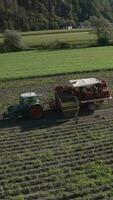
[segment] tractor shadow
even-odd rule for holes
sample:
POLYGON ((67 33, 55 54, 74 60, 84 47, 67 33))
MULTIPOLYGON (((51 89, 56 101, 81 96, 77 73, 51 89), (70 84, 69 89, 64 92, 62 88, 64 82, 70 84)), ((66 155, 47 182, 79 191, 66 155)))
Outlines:
MULTIPOLYGON (((2 120, 0 120, 0 129, 10 128, 14 128, 19 127, 22 133, 23 132, 27 132, 32 130, 41 129, 49 128, 53 127, 58 126, 67 122, 72 119, 75 119, 73 118, 64 118, 64 116, 60 113, 47 112, 42 119, 38 120, 22 119, 17 120, 19 121, 2 120)), ((80 110, 78 118, 81 118, 87 116, 92 115, 92 113, 87 111, 88 110, 83 109, 81 110, 80 110)))
POLYGON ((18 119, 17 121, 13 121, 6 119, 8 120, 0 120, 0 129, 11 128, 16 128, 16 127, 20 128, 21 132, 23 132, 39 129, 43 129, 52 127, 56 126, 60 126, 59 125, 64 123, 69 120, 68 119, 64 119, 64 118, 61 114, 57 113, 51 113, 49 112, 45 114, 43 118, 39 120, 23 119, 18 119))
POLYGON ((63 116, 58 113, 46 113, 44 117, 45 118, 43 118, 39 120, 30 120, 22 122, 21 123, 21 130, 22 132, 27 131, 39 129, 51 128, 56 126, 60 126, 59 125, 64 123, 68 120, 66 119, 64 119, 63 116))

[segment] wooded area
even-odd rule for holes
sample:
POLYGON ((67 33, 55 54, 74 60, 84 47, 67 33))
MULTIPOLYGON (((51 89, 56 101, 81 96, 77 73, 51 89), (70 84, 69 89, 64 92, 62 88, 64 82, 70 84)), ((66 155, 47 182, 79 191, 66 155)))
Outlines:
POLYGON ((34 30, 53 29, 66 28, 64 27, 69 26, 78 27, 80 23, 86 21, 84 20, 88 20, 90 16, 104 17, 113 22, 113 0, 59 0, 7 0, 0 0, 0 31, 2 32, 6 29, 14 29, 24 31, 34 30))

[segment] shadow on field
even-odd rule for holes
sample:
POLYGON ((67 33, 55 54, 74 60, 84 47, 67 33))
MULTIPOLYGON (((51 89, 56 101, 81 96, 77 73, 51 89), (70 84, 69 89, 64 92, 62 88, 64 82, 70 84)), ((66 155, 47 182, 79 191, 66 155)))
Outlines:
POLYGON ((64 123, 69 120, 68 119, 64 119, 62 115, 58 113, 46 113, 44 117, 42 119, 38 120, 22 119, 20 119, 16 121, 8 120, 9 119, 5 120, 0 120, 0 129, 7 128, 14 128, 12 127, 16 128, 16 127, 20 128, 22 132, 29 131, 37 129, 43 129, 52 127, 56 126, 60 126, 59 125, 64 123))
POLYGON ((52 127, 59 126, 61 124, 65 123, 67 120, 63 118, 64 117, 59 114, 55 113, 56 114, 52 113, 48 113, 46 114, 45 114, 44 118, 43 118, 39 120, 31 120, 25 121, 23 122, 25 123, 21 122, 21 130, 22 132, 31 130, 40 129, 50 128, 52 127))
MULTIPOLYGON (((49 128, 53 127, 58 126, 68 121, 73 118, 67 118, 65 119, 61 113, 55 113, 47 112, 43 118, 39 120, 22 119, 20 119, 16 121, 12 121, 7 119, 8 120, 0 120, 0 129, 7 128, 16 128, 16 127, 20 128, 21 132, 26 132, 27 130, 27 132, 32 130, 41 129, 49 128)), ((92 113, 84 111, 86 110, 81 110, 79 114, 79 118, 81 118, 92 114, 92 113)), ((74 118, 73 119, 74 121, 74 118)), ((79 121, 78 122, 79 124, 79 121)))

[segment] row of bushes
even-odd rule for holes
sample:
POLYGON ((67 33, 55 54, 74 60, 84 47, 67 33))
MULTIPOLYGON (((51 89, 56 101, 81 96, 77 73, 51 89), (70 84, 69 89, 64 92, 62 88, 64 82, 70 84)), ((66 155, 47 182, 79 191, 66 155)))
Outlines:
MULTIPOLYGON (((93 40, 79 41, 75 43, 72 43, 64 41, 59 41, 57 40, 49 44, 40 44, 42 45, 31 47, 33 48, 42 49, 40 50, 47 49, 51 50, 56 49, 68 49, 79 48, 86 47, 101 46, 110 45, 113 43, 105 38, 100 38, 96 41, 97 40, 93 40)), ((2 44, 0 44, 0 52, 12 52, 16 51, 29 50, 29 47, 25 47, 22 43, 21 37, 19 33, 15 31, 7 30, 4 35, 4 40, 2 44)))
POLYGON ((12 52, 26 50, 30 50, 35 49, 42 50, 46 49, 50 50, 61 49, 70 49, 77 48, 90 47, 97 46, 97 42, 95 41, 86 41, 82 43, 83 42, 79 43, 80 42, 76 43, 72 43, 64 41, 55 41, 49 44, 43 44, 36 46, 30 48, 23 45, 18 45, 7 43, 7 42, 0 44, 0 53, 12 52))
MULTIPOLYGON (((65 42, 55 41, 50 44, 42 44, 38 46, 32 47, 33 48, 26 47, 23 45, 19 47, 18 47, 14 45, 10 45, 10 46, 3 43, 4 44, 0 44, 0 53, 13 52, 21 51, 30 50, 38 49, 39 50, 50 50, 65 49, 71 49, 86 48, 91 47, 104 46, 107 45, 108 46, 108 44, 106 44, 104 42, 104 45, 101 44, 99 40, 99 42, 97 41, 86 41, 82 43, 73 43, 65 42)), ((112 41, 110 44, 109 42, 109 45, 112 45, 113 45, 112 41)))
POLYGON ((57 49, 70 49, 77 48, 88 47, 97 46, 97 41, 85 40, 87 41, 81 42, 79 41, 75 43, 72 43, 64 41, 59 41, 57 40, 49 44, 43 44, 36 46, 34 46, 34 48, 41 49, 41 50, 46 49, 52 50, 57 49))
MULTIPOLYGON (((82 41, 78 41, 74 43, 74 42, 72 43, 64 41, 59 41, 57 40, 49 44, 43 44, 43 43, 39 45, 35 46, 37 45, 31 47, 30 50, 34 49, 43 50, 47 49, 50 50, 65 49, 73 49, 93 47, 102 46, 106 46, 113 45, 113 42, 111 41, 108 42, 108 41, 100 39, 96 40, 85 40, 81 42, 82 41)), ((29 50, 29 46, 28 48, 25 49, 29 50)))

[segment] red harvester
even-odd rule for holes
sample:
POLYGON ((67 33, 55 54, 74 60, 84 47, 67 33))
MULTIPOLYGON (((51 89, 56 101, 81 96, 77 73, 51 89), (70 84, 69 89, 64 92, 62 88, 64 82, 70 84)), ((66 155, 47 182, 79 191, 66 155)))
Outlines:
POLYGON ((80 108, 84 107, 88 109, 89 111, 94 112, 97 106, 100 106, 105 100, 109 100, 112 98, 111 95, 108 84, 106 81, 97 79, 98 78, 85 78, 87 79, 83 79, 71 80, 69 81, 69 85, 65 86, 59 86, 55 88, 55 101, 53 102, 53 106, 57 108, 55 109, 62 111, 66 117, 71 116, 77 115, 79 111, 80 108))

